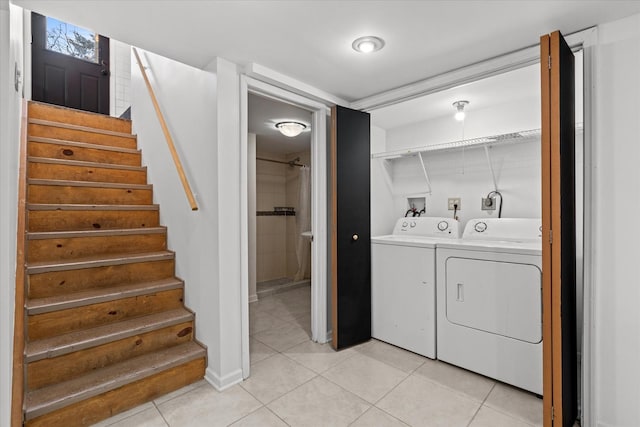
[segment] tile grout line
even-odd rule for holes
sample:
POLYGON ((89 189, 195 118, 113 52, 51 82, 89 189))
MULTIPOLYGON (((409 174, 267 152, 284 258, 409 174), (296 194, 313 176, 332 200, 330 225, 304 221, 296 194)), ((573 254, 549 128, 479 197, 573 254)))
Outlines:
POLYGON ((477 415, 484 405, 488 397, 494 389, 496 386, 497 382, 494 382, 493 386, 491 388, 487 394, 484 398, 472 417, 469 421, 467 425, 467 427, 469 427, 473 422, 477 415))
MULTIPOLYGON (((155 401, 156 400, 152 401, 152 402, 156 410, 159 414, 163 420, 167 427, 172 427, 165 417, 162 413, 155 401)), ((197 387, 193 390, 200 388, 201 387, 197 387)), ((171 399, 166 402, 172 400, 174 399, 171 399)), ((177 395, 176 397, 178 397, 177 395)))

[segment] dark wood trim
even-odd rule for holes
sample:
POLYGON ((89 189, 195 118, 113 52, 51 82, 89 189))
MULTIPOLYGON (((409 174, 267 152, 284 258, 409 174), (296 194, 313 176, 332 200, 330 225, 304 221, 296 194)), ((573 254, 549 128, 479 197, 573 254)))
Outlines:
POLYGON ((27 100, 22 100, 22 115, 21 119, 19 169, 18 177, 19 181, 18 192, 17 223, 15 300, 12 381, 11 427, 23 426, 24 381, 25 379, 24 366, 25 324, 25 289, 26 285, 25 276, 26 215, 26 209, 27 187, 26 183, 27 171, 27 123, 28 107, 27 100))
POLYGON ((551 274, 552 270, 550 237, 551 227, 551 154, 550 125, 550 73, 548 62, 550 55, 550 35, 543 35, 540 40, 541 100, 541 118, 542 122, 541 135, 541 147, 542 223, 542 294, 543 316, 543 419, 545 427, 552 427, 553 385, 553 361, 551 299, 551 274))

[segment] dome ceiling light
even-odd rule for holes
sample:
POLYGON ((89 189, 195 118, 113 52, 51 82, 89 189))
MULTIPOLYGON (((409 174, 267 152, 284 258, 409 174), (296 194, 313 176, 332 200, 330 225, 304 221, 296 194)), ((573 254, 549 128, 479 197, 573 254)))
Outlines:
POLYGON ((353 41, 352 46, 354 50, 360 53, 370 53, 378 51, 382 49, 385 45, 384 40, 378 37, 374 36, 364 36, 366 37, 361 37, 353 41))
POLYGON ((275 123, 275 127, 285 136, 289 137, 293 137, 297 136, 304 131, 308 126, 300 122, 290 121, 284 121, 276 124, 275 123))
POLYGON ((456 109, 456 114, 455 112, 454 118, 458 121, 462 121, 466 118, 466 114, 464 110, 465 106, 469 104, 469 101, 463 100, 459 100, 461 101, 457 101, 452 104, 456 109))

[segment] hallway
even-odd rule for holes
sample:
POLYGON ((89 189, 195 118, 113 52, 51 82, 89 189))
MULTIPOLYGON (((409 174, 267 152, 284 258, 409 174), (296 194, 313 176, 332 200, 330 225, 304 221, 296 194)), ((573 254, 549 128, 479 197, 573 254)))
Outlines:
POLYGON ((310 287, 304 287, 266 297, 250 305, 251 378, 220 393, 204 380, 100 423, 98 426, 130 427, 263 426, 420 426, 431 425, 483 427, 521 427, 542 425, 542 400, 530 394, 447 364, 425 358, 376 340, 336 353, 328 344, 322 345, 310 341, 310 287))

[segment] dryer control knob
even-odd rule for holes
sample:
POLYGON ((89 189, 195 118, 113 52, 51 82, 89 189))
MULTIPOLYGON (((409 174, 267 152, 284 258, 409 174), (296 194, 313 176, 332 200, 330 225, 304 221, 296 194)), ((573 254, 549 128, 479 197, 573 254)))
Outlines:
POLYGON ((412 228, 414 228, 416 226, 416 222, 415 221, 411 221, 410 226, 412 228))
POLYGON ((487 228, 487 224, 483 222, 479 222, 475 224, 474 228, 476 232, 484 232, 487 228))
POLYGON ((446 221, 440 221, 437 226, 438 230, 443 231, 445 231, 449 226, 448 222, 446 221))

